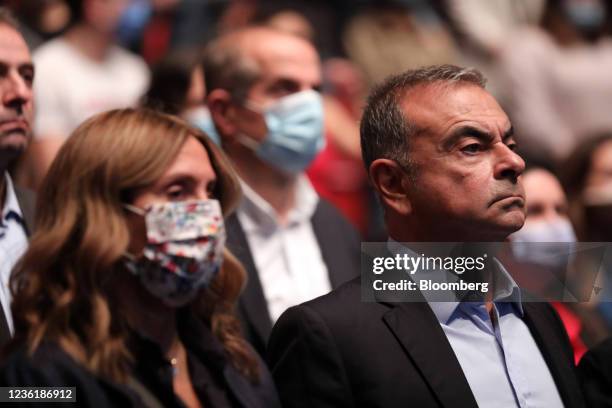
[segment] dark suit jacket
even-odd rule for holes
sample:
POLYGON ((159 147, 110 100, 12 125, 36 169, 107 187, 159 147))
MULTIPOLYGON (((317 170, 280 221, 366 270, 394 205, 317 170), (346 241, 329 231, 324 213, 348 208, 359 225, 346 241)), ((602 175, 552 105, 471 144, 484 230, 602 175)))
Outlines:
MULTIPOLYGON (((436 407, 477 407, 476 401, 455 355, 437 319, 427 303, 395 303, 361 302, 360 279, 355 279, 330 294, 289 309, 281 317, 274 328, 269 343, 269 362, 284 407, 351 408, 373 407, 396 408, 417 407, 421 408, 436 407)), ((561 322, 548 304, 524 303, 525 320, 547 363, 566 408, 584 406, 574 370, 573 353, 561 322)))
MULTIPOLYGON (((336 288, 343 283, 359 275, 360 261, 360 254, 359 239, 356 231, 336 209, 326 201, 321 198, 311 220, 316 238, 319 244, 323 259, 327 267, 332 288, 336 288)), ((227 246, 230 250, 242 263, 247 271, 248 277, 247 285, 240 299, 238 312, 242 322, 245 336, 259 353, 264 356, 268 338, 272 329, 272 323, 260 280, 246 236, 236 215, 234 214, 226 220, 227 238, 227 246)))
POLYGON ((31 234, 34 223, 36 196, 31 190, 25 189, 15 186, 15 191, 24 219, 25 224, 26 232, 29 236, 31 234))
MULTIPOLYGON (((30 234, 34 225, 34 214, 36 197, 32 191, 15 186, 15 191, 19 205, 23 215, 25 225, 24 225, 27 236, 30 234)), ((6 317, 2 308, 0 306, 0 347, 7 343, 10 338, 10 333, 6 317)), ((0 214, 2 213, 1 209, 4 206, 0 206, 0 214)), ((0 174, 0 178, 4 175, 0 174)))
POLYGON ((612 338, 609 338, 587 352, 582 358, 578 367, 578 371, 579 375, 589 407, 596 408, 612 407, 612 338))

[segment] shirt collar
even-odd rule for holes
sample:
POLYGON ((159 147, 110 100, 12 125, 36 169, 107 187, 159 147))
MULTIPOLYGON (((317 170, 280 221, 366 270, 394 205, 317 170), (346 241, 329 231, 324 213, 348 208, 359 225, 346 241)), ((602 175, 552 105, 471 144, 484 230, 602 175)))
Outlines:
MULTIPOLYGON (((522 304, 520 288, 505 268, 497 258, 493 258, 494 266, 496 270, 494 274, 494 284, 495 292, 493 297, 495 304, 500 302, 512 304, 515 308, 521 317, 524 313, 522 304)), ((448 323, 456 309, 460 304, 462 300, 450 301, 429 301, 425 295, 425 298, 440 323, 448 323)), ((389 237, 387 247, 392 254, 405 253, 414 256, 418 256, 414 251, 389 237)))
POLYGON ((3 225, 5 220, 7 220, 10 216, 14 216, 21 224, 23 221, 23 215, 21 211, 10 175, 6 171, 4 177, 5 177, 6 191, 4 204, 2 210, 2 216, 0 219, 0 225, 3 225))
MULTIPOLYGON (((243 192, 243 198, 237 212, 251 221, 242 226, 246 230, 251 230, 261 228, 270 227, 274 228, 278 226, 278 217, 276 212, 272 206, 248 185, 247 183, 240 179, 243 192)), ((311 184, 305 175, 302 174, 298 176, 296 187, 295 205, 291 210, 288 216, 288 221, 287 225, 303 223, 309 221, 313 216, 317 206, 319 199, 311 184)))

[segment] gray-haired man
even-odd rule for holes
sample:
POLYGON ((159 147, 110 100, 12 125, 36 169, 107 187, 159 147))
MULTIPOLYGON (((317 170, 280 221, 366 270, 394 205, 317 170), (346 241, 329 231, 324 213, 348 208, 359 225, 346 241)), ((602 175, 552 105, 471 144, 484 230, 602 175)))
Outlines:
MULTIPOLYGON (((478 302, 430 302, 424 298, 408 303, 362 302, 360 280, 351 281, 330 294, 288 310, 277 322, 269 343, 269 358, 284 407, 479 407, 578 407, 584 404, 573 370, 573 353, 560 320, 548 305, 523 303, 514 281, 507 274, 496 277, 494 297, 478 302)), ((407 72, 387 80, 371 93, 361 124, 362 152, 367 169, 383 205, 391 243, 398 242, 501 241, 522 226, 525 218, 523 189, 520 178, 525 162, 516 154, 511 122, 495 100, 484 88, 484 79, 479 72, 452 66, 436 66, 407 72)))

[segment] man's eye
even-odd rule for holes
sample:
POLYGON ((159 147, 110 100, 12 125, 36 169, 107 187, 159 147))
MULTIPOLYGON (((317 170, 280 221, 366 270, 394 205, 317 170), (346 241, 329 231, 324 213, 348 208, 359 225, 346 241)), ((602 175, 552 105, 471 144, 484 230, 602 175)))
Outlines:
POLYGON ((507 145, 509 149, 513 151, 517 151, 518 147, 518 144, 516 143, 510 143, 507 145))
POLYGON ((461 148, 461 151, 468 154, 473 154, 477 153, 482 150, 482 145, 478 143, 474 143, 470 144, 461 148))
POLYGON ((34 74, 32 73, 23 73, 22 76, 25 82, 30 85, 33 83, 34 79, 34 74))

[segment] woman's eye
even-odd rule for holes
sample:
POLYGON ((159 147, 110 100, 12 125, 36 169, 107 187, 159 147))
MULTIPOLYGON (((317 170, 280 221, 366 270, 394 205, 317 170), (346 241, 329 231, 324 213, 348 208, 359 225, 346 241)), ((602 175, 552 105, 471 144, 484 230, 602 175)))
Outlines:
POLYGON ((183 189, 181 188, 175 188, 167 191, 167 194, 168 198, 173 199, 178 199, 182 197, 183 193, 183 189))
POLYGON ((216 192, 216 182, 212 181, 214 182, 209 182, 206 187, 206 191, 208 198, 215 198, 216 192))

